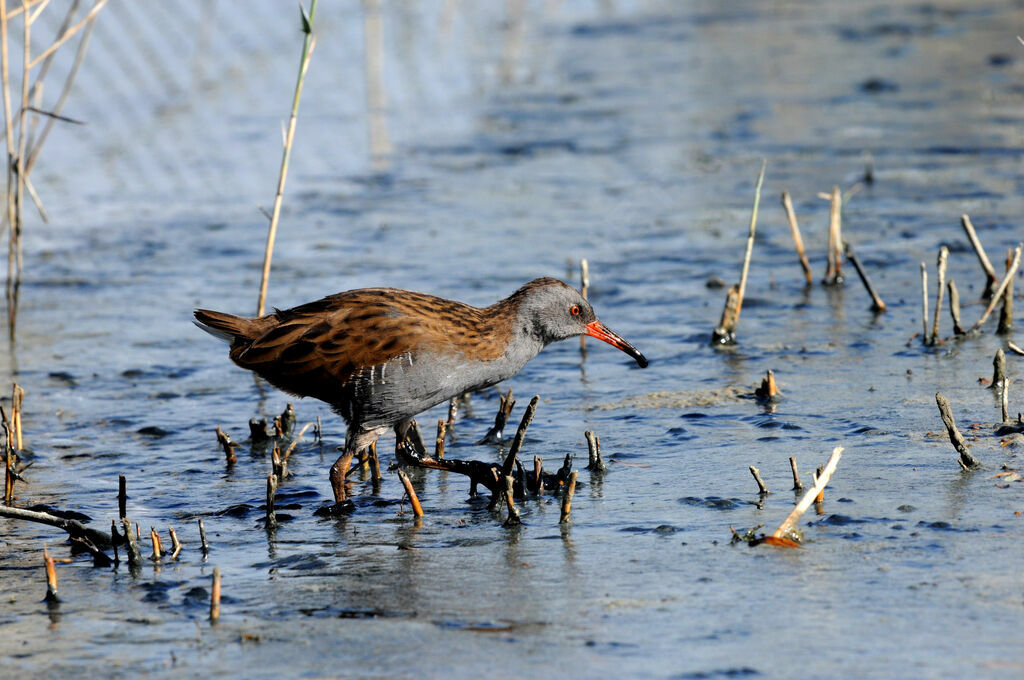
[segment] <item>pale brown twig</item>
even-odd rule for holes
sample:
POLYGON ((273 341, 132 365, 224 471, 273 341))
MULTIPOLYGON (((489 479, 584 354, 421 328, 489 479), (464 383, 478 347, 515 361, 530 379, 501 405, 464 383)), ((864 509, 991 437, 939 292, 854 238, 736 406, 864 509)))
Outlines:
POLYGON ((951 442, 960 455, 958 462, 965 471, 980 465, 980 461, 972 455, 962 435, 957 428, 951 410, 948 400, 940 394, 936 393, 936 402, 940 412, 940 415, 947 430, 948 435, 951 442))
POLYGON ((813 282, 812 270, 805 251, 803 242, 790 196, 788 191, 782 191, 781 201, 785 211, 798 256, 805 275, 807 285, 810 286, 813 282))
POLYGON ((1020 263, 1022 249, 1024 246, 1019 244, 1014 250, 1014 256, 1010 266, 992 296, 983 314, 970 330, 976 330, 983 325, 999 302, 1003 294, 1015 275, 1020 263))
POLYGON ((315 17, 317 0, 312 0, 309 14, 300 6, 303 16, 303 30, 305 34, 297 79, 294 92, 291 112, 284 141, 284 146, 278 182, 266 244, 259 296, 257 316, 263 316, 272 257, 277 228, 280 216, 284 190, 297 121, 298 110, 305 78, 314 44, 312 29, 315 17))
POLYGON ((566 524, 570 521, 572 500, 574 494, 577 481, 578 472, 574 470, 570 474, 562 495, 559 524, 566 524))
POLYGON ((813 487, 807 491, 798 503, 772 535, 777 538, 786 538, 792 531, 801 517, 823 491, 835 470, 842 455, 843 447, 836 447, 833 451, 822 472, 817 478, 813 487))
POLYGON ((979 239, 968 215, 964 214, 961 217, 961 224, 978 258, 980 264, 986 276, 986 282, 985 291, 983 297, 987 299, 993 295, 994 287, 998 280, 996 273, 979 239))

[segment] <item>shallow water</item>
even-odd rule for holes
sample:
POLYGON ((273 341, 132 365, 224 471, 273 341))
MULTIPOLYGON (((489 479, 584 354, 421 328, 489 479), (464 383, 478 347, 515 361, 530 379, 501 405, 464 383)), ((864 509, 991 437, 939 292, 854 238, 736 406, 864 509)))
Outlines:
MULTIPOLYGON (((1 361, 0 381, 26 387, 25 430, 35 463, 17 502, 84 511, 103 530, 116 513, 117 474, 128 477, 129 515, 144 528, 175 526, 186 546, 178 562, 148 563, 138 575, 93 568, 85 557, 59 567, 61 605, 45 606, 41 546, 66 557, 63 534, 5 519, 0 556, 4 674, 47 678, 102 668, 105 675, 379 677, 556 675, 706 678, 815 676, 939 678, 1019 676, 1021 485, 996 486, 1001 464, 1017 467, 1020 443, 982 428, 971 443, 984 468, 962 474, 934 407, 936 390, 949 397, 961 427, 999 419, 996 397, 977 384, 1003 340, 991 333, 930 349, 921 346, 919 265, 945 244, 970 324, 984 279, 957 221, 969 212, 996 267, 1020 236, 1024 61, 1013 27, 1021 14, 1015 3, 719 3, 593 2, 390 4, 320 8, 317 48, 306 83, 268 302, 282 308, 350 287, 392 284, 487 305, 536 275, 576 279, 576 261, 589 258, 592 302, 602 319, 652 359, 645 371, 610 347, 568 342, 550 347, 508 383, 518 396, 511 432, 531 394, 543 396, 522 455, 542 455, 549 471, 571 452, 581 475, 570 527, 559 527, 556 502, 527 500, 519 529, 469 499, 466 479, 429 470, 412 474, 427 517, 416 524, 392 474, 376 499, 363 477, 357 513, 333 522, 312 515, 331 496, 326 473, 345 426, 319 402, 296 401, 300 424, 322 416, 326 439, 301 443, 277 503, 292 518, 268 534, 261 521, 269 459, 245 445, 229 471, 212 433, 218 424, 244 442, 249 417, 278 414, 289 399, 229 364, 225 348, 190 324, 193 306, 253 312, 266 226, 255 206, 271 204, 299 46, 296 11, 274 3, 196 3, 173 15, 159 3, 105 8, 68 113, 89 125, 60 129, 43 152, 36 180, 53 221, 26 227, 26 270, 16 343, 1 361), (815 194, 861 181, 870 154, 875 180, 844 203, 844 230, 890 309, 876 317, 855 277, 842 288, 805 290, 777 196, 790 190, 817 276, 823 273, 828 205, 815 194), (846 448, 819 515, 805 515, 806 546, 799 551, 729 545, 730 530, 781 523, 794 501, 787 458, 796 456, 805 479, 837 445, 846 448), (707 344, 725 297, 707 279, 736 280, 760 159, 768 159, 758 235, 736 348, 718 351, 707 344), (379 18, 385 101, 371 141, 362 45, 379 18), (774 369, 785 397, 774 409, 746 397, 768 369, 774 369), (586 429, 598 432, 610 470, 600 479, 584 470, 586 429), (206 621, 212 566, 224 573, 222 620, 206 621), (213 549, 206 560, 198 550, 196 518, 204 517, 213 549), (756 465, 773 493, 760 500, 749 467, 756 465)), ((490 427, 497 402, 494 392, 473 397, 447 455, 496 461, 498 450, 472 444, 490 427)))

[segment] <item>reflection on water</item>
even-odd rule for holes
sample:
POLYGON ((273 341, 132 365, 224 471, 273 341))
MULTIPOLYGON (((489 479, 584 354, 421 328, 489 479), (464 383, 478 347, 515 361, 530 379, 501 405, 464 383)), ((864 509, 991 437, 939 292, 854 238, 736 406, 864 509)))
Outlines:
MULTIPOLYGON (((990 255, 1018 242, 1022 62, 1009 7, 991 2, 961 8, 912 3, 432 2, 370 1, 320 6, 271 281, 269 305, 284 308, 340 290, 374 284, 413 288, 486 306, 535 276, 563 273, 574 282, 582 257, 590 261, 590 299, 604 320, 652 359, 645 372, 607 346, 552 345, 510 382, 517 394, 543 397, 522 454, 556 470, 567 453, 586 461, 585 430, 598 432, 609 471, 601 478, 582 471, 570 526, 560 525, 557 498, 522 502, 523 526, 510 528, 468 495, 465 477, 431 471, 413 477, 427 516, 417 524, 390 474, 376 497, 368 476, 354 473, 358 509, 351 517, 323 521, 312 514, 330 495, 325 472, 344 436, 343 423, 318 402, 296 402, 300 425, 321 416, 325 441, 300 443, 278 495, 279 527, 263 529, 267 453, 243 449, 229 471, 213 434, 217 425, 244 443, 248 419, 279 414, 288 398, 228 364, 222 346, 190 325, 193 306, 252 313, 266 224, 256 207, 272 200, 301 41, 296 8, 270 3, 114 4, 98 24, 70 114, 88 126, 54 128, 53 157, 40 159, 38 186, 53 222, 28 225, 18 339, 0 361, 0 380, 26 387, 25 433, 35 461, 18 500, 87 512, 103 528, 116 512, 117 477, 128 476, 128 514, 143 527, 174 525, 185 546, 179 559, 102 571, 81 558, 59 567, 62 603, 46 607, 39 546, 64 555, 63 537, 45 527, 4 522, 0 651, 21 675, 57 676, 100 665, 165 675, 390 677, 504 675, 785 676, 795 657, 810 674, 890 678, 897 663, 915 677, 976 677, 1016 652, 1006 631, 1019 624, 1016 484, 999 489, 991 476, 1001 464, 1018 467, 1018 443, 980 435, 971 445, 986 468, 963 476, 939 430, 933 393, 942 391, 963 423, 995 421, 999 405, 976 384, 1002 340, 989 334, 926 350, 910 337, 921 328, 919 266, 947 243, 967 323, 978 317, 984 278, 958 227, 959 214, 969 212, 990 255), (859 283, 806 289, 777 195, 791 192, 816 278, 823 272, 829 205, 816 194, 863 180, 865 151, 873 157, 875 182, 843 202, 843 226, 890 311, 875 316, 859 283), (730 528, 777 525, 791 508, 789 456, 809 472, 838 444, 846 448, 819 515, 805 515, 806 548, 796 552, 729 546, 730 528), (750 190, 762 157, 768 159, 762 208, 737 348, 716 351, 707 344, 725 295, 705 282, 737 275, 748 222, 750 190), (746 396, 771 368, 785 397, 770 412, 746 396), (221 622, 206 621, 212 566, 225 574, 221 622), (759 499, 749 466, 757 466, 773 493, 759 499), (212 551, 201 557, 196 519, 205 521, 212 551)), ((502 452, 474 444, 491 425, 498 401, 492 391, 462 407, 447 456, 499 461, 502 452)))

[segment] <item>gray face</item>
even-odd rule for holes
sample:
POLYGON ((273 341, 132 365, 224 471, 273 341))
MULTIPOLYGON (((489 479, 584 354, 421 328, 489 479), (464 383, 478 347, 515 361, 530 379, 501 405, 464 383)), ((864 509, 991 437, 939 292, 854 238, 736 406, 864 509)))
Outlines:
POLYGON ((592 307, 577 290, 563 283, 553 283, 533 290, 523 302, 519 316, 526 332, 544 344, 582 335, 587 332, 586 325, 596 320, 592 307))

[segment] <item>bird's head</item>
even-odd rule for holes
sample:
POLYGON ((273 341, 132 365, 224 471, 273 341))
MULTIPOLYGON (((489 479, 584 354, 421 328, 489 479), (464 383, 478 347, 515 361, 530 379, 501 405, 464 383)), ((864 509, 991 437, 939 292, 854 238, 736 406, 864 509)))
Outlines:
POLYGON ((642 369, 649 363, 642 353, 599 321, 589 302, 574 288, 553 278, 541 278, 530 282, 511 296, 518 304, 518 316, 524 331, 544 344, 583 335, 594 337, 614 346, 632 357, 642 369))

